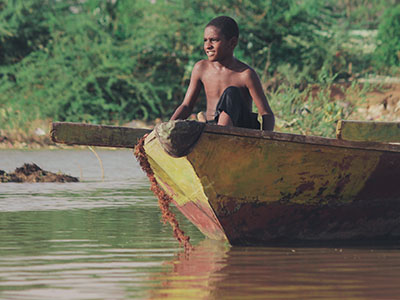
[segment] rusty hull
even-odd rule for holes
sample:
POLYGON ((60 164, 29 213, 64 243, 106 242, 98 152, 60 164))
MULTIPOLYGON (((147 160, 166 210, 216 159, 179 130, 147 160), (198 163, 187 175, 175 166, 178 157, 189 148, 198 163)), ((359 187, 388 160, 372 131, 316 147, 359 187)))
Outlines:
POLYGON ((173 158, 164 151, 160 142, 153 133, 147 137, 145 148, 151 165, 164 190, 173 198, 176 205, 188 219, 196 225, 206 236, 216 239, 227 239, 232 245, 268 245, 282 243, 348 241, 396 241, 400 236, 400 150, 398 146, 375 143, 353 142, 288 134, 266 132, 236 128, 224 128, 213 125, 206 125, 202 134, 190 153, 180 158, 173 158))

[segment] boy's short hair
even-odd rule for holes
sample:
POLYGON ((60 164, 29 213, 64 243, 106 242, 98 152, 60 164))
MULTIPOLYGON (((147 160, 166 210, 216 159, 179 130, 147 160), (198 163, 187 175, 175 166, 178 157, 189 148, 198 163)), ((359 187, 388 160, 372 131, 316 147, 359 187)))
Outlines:
POLYGON ((233 18, 226 16, 218 16, 210 21, 206 26, 206 27, 213 26, 219 29, 220 29, 221 33, 225 36, 225 38, 229 40, 233 37, 239 38, 239 30, 238 26, 236 22, 233 18))

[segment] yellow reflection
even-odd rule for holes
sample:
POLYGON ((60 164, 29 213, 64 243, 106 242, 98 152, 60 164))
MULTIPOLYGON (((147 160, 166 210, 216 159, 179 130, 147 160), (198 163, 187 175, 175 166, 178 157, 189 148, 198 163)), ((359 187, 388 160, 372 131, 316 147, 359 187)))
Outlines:
POLYGON ((179 253, 176 259, 165 263, 173 266, 170 272, 157 276, 157 280, 161 280, 161 287, 151 292, 150 299, 208 299, 215 286, 215 283, 222 278, 214 275, 225 266, 225 259, 230 248, 228 243, 221 241, 206 239, 197 245, 191 253, 187 254, 183 253, 179 253))

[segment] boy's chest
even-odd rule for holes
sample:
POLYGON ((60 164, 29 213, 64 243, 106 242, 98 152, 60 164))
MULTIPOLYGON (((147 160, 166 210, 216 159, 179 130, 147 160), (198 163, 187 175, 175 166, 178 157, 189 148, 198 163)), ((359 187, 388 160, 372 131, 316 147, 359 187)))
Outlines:
POLYGON ((220 97, 225 89, 230 86, 234 86, 242 89, 246 89, 245 83, 239 74, 233 72, 219 73, 209 74, 210 76, 205 76, 201 79, 206 93, 208 97, 220 97))

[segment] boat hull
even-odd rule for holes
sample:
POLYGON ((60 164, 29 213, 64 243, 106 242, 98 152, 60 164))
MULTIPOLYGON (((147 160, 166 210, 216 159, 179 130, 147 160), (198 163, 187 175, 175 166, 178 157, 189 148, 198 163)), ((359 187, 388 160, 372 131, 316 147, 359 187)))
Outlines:
POLYGON ((240 129, 228 129, 217 126, 207 125, 189 153, 177 159, 163 151, 163 143, 154 132, 147 137, 145 148, 151 166, 161 186, 173 199, 179 210, 207 236, 214 239, 226 239, 233 245, 261 245, 282 243, 344 241, 397 240, 400 236, 400 152, 398 147, 367 143, 356 143, 327 139, 240 129))

